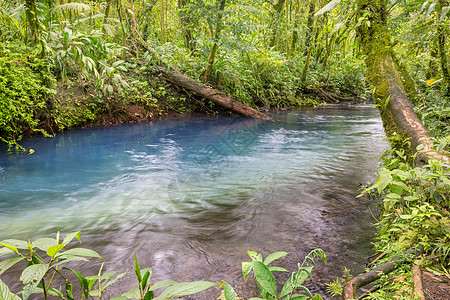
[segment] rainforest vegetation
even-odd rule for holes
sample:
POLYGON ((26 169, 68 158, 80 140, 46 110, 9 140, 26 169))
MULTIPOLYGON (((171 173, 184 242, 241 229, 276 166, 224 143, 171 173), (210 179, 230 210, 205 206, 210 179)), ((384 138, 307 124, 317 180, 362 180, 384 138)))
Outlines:
MULTIPOLYGON (((450 1, 350 0, 317 1, 277 0, 76 0, 0 0, 0 142, 8 145, 9 151, 27 151, 19 145, 23 136, 39 134, 50 137, 60 131, 78 127, 150 120, 172 112, 217 114, 227 110, 199 92, 193 92, 175 80, 181 76, 216 90, 259 112, 328 103, 373 103, 379 110, 392 148, 382 156, 377 178, 361 192, 379 202, 379 214, 374 216, 378 231, 373 248, 381 255, 371 267, 382 264, 421 244, 423 255, 407 258, 394 272, 381 276, 372 291, 365 296, 369 299, 413 299, 411 266, 415 265, 450 278, 450 189, 449 168, 450 132, 450 73, 448 63, 450 1)), ((33 243, 3 241, 0 256, 16 254, 0 262, 0 274, 21 260, 26 259, 29 265, 21 276, 27 297, 35 287, 47 297, 50 292, 63 299, 73 299, 71 283, 67 282, 62 292, 44 279, 59 272, 59 265, 65 260, 72 261, 99 256, 94 252, 83 250, 60 252, 78 233, 73 233, 61 242, 58 237, 33 243), (35 248, 45 251, 50 260, 43 260, 35 248)), ((252 267, 263 299, 307 299, 294 294, 312 270, 314 257, 326 258, 320 251, 313 253, 293 274, 284 291, 277 295, 268 265, 281 253, 263 261, 257 253, 249 253, 252 260, 243 272, 247 277, 252 267)), ((101 274, 87 278, 73 270, 79 280, 86 299, 96 281, 96 289, 91 296, 102 297, 102 290, 120 278, 117 274, 101 274), (102 287, 101 280, 112 282, 102 287)), ((125 298, 153 299, 153 290, 149 284, 151 270, 140 270, 137 258, 135 268, 139 286, 125 298)), ((349 275, 330 283, 330 294, 342 294, 349 275)), ((152 288, 168 287, 176 291, 171 296, 183 295, 183 287, 167 281, 152 288)), ((225 284, 221 299, 239 299, 232 287, 225 284)), ((188 291, 195 292, 210 287, 210 283, 202 282, 188 291)), ((0 281, 0 292, 12 299, 16 299, 0 281)))

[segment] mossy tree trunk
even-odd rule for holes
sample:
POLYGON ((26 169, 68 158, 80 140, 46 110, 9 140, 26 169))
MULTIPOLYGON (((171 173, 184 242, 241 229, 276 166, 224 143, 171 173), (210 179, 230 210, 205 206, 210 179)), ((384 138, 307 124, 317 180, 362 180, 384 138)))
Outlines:
POLYGON ((388 12, 385 0, 358 0, 358 17, 364 18, 357 30, 360 37, 362 51, 366 56, 365 62, 367 67, 368 77, 371 84, 375 87, 374 96, 374 100, 379 108, 385 130, 389 137, 397 137, 403 140, 409 140, 409 145, 408 149, 409 154, 413 154, 416 150, 417 146, 423 147, 423 151, 418 155, 418 159, 422 161, 427 161, 429 156, 443 161, 450 162, 449 156, 445 154, 437 153, 432 149, 433 143, 429 133, 420 121, 415 113, 412 105, 407 96, 401 77, 394 59, 388 25, 388 12))
POLYGON ((26 0, 25 3, 27 24, 28 22, 29 36, 28 34, 29 39, 33 44, 37 44, 39 39, 38 30, 39 26, 37 16, 36 5, 35 0, 26 0))

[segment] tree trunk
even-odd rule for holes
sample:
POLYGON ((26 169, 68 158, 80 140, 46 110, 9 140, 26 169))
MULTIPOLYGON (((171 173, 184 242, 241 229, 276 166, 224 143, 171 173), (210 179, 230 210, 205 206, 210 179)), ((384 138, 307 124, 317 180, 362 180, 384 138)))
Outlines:
POLYGON ((393 57, 391 43, 387 25, 388 13, 385 0, 377 0, 373 1, 365 0, 358 0, 358 15, 365 18, 368 14, 368 21, 359 27, 358 32, 360 36, 362 49, 366 57, 365 61, 367 68, 369 82, 375 87, 374 100, 379 108, 385 130, 389 137, 396 137, 402 140, 408 140, 409 144, 408 151, 410 155, 413 155, 419 145, 423 147, 417 158, 421 161, 427 162, 429 156, 446 162, 450 162, 450 157, 445 153, 436 153, 432 148, 433 142, 429 133, 420 121, 415 113, 412 105, 407 96, 398 70, 393 57))
POLYGON ((39 39, 38 32, 38 21, 37 16, 36 5, 35 0, 27 0, 25 1, 26 11, 26 15, 29 31, 29 38, 35 46, 37 44, 39 39))
MULTIPOLYGON (((307 76, 307 75, 309 68, 311 57, 314 45, 314 43, 308 42, 308 46, 307 50, 306 57, 305 61, 301 78, 301 83, 305 83, 307 76)), ((313 23, 313 27, 312 36, 315 36, 315 34, 317 30, 317 21, 316 19, 313 23)))
POLYGON ((252 108, 247 106, 216 90, 194 80, 186 76, 175 70, 168 71, 165 67, 161 67, 156 68, 161 72, 166 79, 176 85, 193 92, 200 96, 205 98, 226 109, 231 111, 236 114, 241 116, 250 118, 266 120, 273 120, 270 117, 252 108))
POLYGON ((216 53, 217 53, 220 34, 222 27, 221 18, 222 20, 222 13, 224 9, 226 4, 226 0, 220 0, 221 1, 220 3, 219 12, 217 16, 217 22, 215 27, 214 38, 214 43, 208 59, 208 64, 205 73, 204 78, 204 82, 205 82, 209 81, 211 72, 212 72, 212 68, 215 62, 216 53))

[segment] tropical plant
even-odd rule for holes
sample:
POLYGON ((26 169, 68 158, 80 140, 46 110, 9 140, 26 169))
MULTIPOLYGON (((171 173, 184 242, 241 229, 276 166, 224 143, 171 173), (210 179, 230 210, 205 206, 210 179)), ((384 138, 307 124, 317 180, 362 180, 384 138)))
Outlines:
POLYGON ((253 251, 247 251, 252 261, 248 262, 242 262, 242 272, 243 278, 242 297, 238 296, 238 292, 228 283, 223 283, 224 288, 219 299, 226 300, 231 300, 244 299, 245 295, 245 287, 252 271, 259 291, 259 296, 250 299, 274 299, 297 300, 309 299, 318 300, 323 298, 318 294, 313 295, 306 286, 302 285, 309 278, 313 279, 311 273, 315 265, 315 258, 319 257, 326 265, 326 256, 322 249, 314 249, 305 258, 303 262, 298 264, 297 270, 286 280, 280 292, 278 292, 274 275, 274 272, 290 272, 284 268, 273 266, 268 266, 273 262, 289 254, 285 252, 275 252, 267 256, 264 260, 261 254, 253 251), (299 294, 294 292, 302 290, 306 294, 299 294))
MULTIPOLYGON (((77 239, 81 242, 81 231, 67 234, 61 241, 59 231, 55 238, 41 238, 32 242, 12 239, 5 240, 0 242, 0 257, 5 257, 0 262, 0 275, 19 263, 27 263, 20 276, 24 288, 21 292, 22 298, 11 292, 7 285, 0 280, 0 299, 11 300, 21 299, 26 300, 33 294, 40 294, 46 299, 51 296, 66 300, 74 300, 74 284, 71 280, 70 273, 74 274, 78 280, 79 286, 79 299, 88 299, 96 298, 102 299, 106 289, 127 274, 114 271, 103 272, 103 262, 96 276, 86 276, 72 267, 74 263, 85 262, 90 258, 103 259, 98 253, 93 250, 84 248, 73 248, 66 250, 66 248, 72 240, 77 239)), ((150 283, 152 269, 141 269, 136 255, 134 255, 134 269, 138 285, 114 300, 136 299, 151 300, 165 300, 181 296, 196 294, 216 285, 215 283, 206 281, 199 281, 179 283, 172 280, 150 283), (163 289, 157 297, 154 292, 163 289)))

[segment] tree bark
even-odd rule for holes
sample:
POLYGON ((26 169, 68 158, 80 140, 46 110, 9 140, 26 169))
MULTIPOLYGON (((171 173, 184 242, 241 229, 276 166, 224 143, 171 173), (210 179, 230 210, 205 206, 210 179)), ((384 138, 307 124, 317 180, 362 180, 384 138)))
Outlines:
POLYGON ((25 1, 26 11, 26 15, 29 31, 29 37, 33 44, 37 44, 39 39, 38 32, 38 26, 39 28, 37 16, 36 5, 35 0, 27 0, 25 1))
POLYGON ((355 299, 356 297, 357 290, 361 287, 370 283, 378 279, 383 275, 391 272, 397 268, 400 264, 404 263, 407 256, 412 255, 419 255, 423 253, 423 247, 421 246, 417 249, 410 249, 405 252, 405 257, 396 257, 386 263, 381 265, 370 271, 366 273, 361 274, 353 278, 345 284, 343 294, 343 300, 351 299, 355 299))
POLYGON ((226 109, 231 111, 236 114, 241 116, 255 119, 272 120, 270 117, 233 99, 225 94, 218 91, 194 80, 186 76, 175 70, 168 71, 166 68, 162 67, 156 67, 163 75, 166 79, 176 85, 193 92, 200 96, 205 98, 226 109))
POLYGON ((408 140, 410 145, 407 150, 411 156, 415 153, 418 146, 422 146, 422 152, 418 153, 417 158, 420 161, 425 162, 431 157, 446 162, 450 162, 450 158, 446 152, 438 153, 433 150, 433 142, 429 133, 420 121, 415 113, 412 105, 408 98, 402 83, 401 77, 394 60, 393 56, 391 43, 387 25, 388 13, 386 5, 386 1, 382 0, 368 1, 370 0, 358 0, 358 15, 365 18, 368 14, 368 22, 364 22, 358 29, 361 40, 361 44, 363 52, 366 56, 365 61, 367 68, 369 82, 375 87, 374 98, 376 104, 379 108, 385 130, 389 137, 396 136, 403 140, 408 140))
MULTIPOLYGON (((307 51, 306 53, 306 57, 305 61, 301 78, 301 83, 305 83, 307 76, 311 59, 312 51, 313 51, 314 43, 311 43, 309 40, 308 45, 307 51)), ((314 36, 317 30, 317 20, 315 20, 312 25, 313 27, 312 36, 314 36)))

